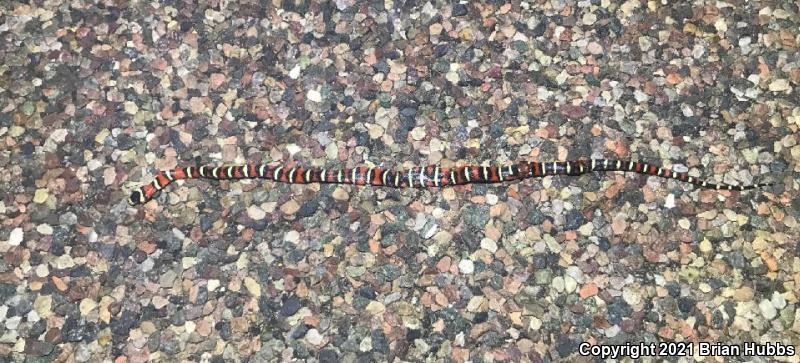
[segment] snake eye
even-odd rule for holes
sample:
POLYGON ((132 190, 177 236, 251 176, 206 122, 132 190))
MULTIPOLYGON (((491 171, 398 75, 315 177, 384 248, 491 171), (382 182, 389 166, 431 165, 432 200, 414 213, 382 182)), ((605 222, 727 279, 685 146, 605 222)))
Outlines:
POLYGON ((128 199, 129 204, 133 206, 140 204, 141 204, 142 200, 141 201, 142 193, 140 190, 135 190, 137 191, 132 192, 129 198, 128 199))

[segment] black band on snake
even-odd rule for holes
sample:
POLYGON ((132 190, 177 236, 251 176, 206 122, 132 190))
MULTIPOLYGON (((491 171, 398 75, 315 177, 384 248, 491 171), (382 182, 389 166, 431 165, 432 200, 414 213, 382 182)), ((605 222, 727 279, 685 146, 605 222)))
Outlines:
POLYGON ((213 167, 208 166, 190 167, 179 167, 173 170, 159 172, 152 182, 132 192, 128 202, 132 205, 144 204, 154 198, 158 192, 176 180, 201 178, 222 180, 239 179, 269 179, 277 182, 305 184, 310 183, 321 183, 367 185, 400 188, 435 188, 473 183, 496 183, 555 175, 579 175, 597 171, 625 171, 679 180, 705 189, 728 190, 746 190, 773 185, 769 183, 746 185, 713 184, 690 176, 684 172, 675 172, 668 169, 644 162, 621 160, 593 159, 586 160, 555 162, 524 162, 503 166, 477 166, 473 165, 448 168, 432 165, 400 171, 378 167, 363 166, 354 168, 332 169, 293 167, 271 164, 255 164, 213 167))

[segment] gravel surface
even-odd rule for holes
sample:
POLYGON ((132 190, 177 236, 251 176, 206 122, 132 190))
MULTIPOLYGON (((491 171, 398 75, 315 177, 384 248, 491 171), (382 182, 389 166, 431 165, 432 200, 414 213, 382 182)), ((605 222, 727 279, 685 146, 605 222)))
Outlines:
MULTIPOLYGON (((594 360, 579 356, 579 345, 674 341, 734 344, 771 342, 800 347, 800 315, 797 311, 800 279, 800 104, 799 5, 788 1, 677 2, 545 0, 514 5, 485 0, 465 3, 406 1, 305 0, 243 1, 103 1, 0 2, 0 362, 76 362, 448 361, 457 362, 594 360), (497 185, 473 185, 437 190, 402 190, 368 187, 275 184, 271 182, 181 181, 141 208, 126 205, 129 191, 150 181, 156 171, 182 165, 272 161, 333 168, 365 164, 401 168, 414 165, 503 163, 515 160, 567 160, 581 157, 630 158, 656 163, 712 181, 730 183, 779 182, 774 188, 740 193, 697 190, 679 181, 619 173, 547 178, 497 185)), ((724 361, 722 357, 695 357, 704 362, 724 361)), ((778 359, 798 362, 798 354, 778 359)))

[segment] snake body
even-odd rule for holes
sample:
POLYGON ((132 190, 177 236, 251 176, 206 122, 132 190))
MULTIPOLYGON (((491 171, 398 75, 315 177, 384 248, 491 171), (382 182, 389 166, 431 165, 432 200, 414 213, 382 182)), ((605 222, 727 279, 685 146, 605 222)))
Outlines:
POLYGON ((771 183, 744 185, 717 184, 693 177, 684 172, 677 172, 651 163, 627 160, 592 159, 585 160, 542 162, 529 162, 525 161, 514 164, 499 166, 481 166, 471 165, 449 168, 432 165, 411 168, 403 171, 379 167, 362 166, 342 169, 307 168, 300 166, 289 167, 279 164, 249 164, 245 165, 181 167, 165 171, 160 171, 151 182, 133 191, 128 200, 131 205, 140 205, 152 200, 158 193, 176 180, 187 179, 212 179, 221 180, 244 179, 267 179, 277 182, 303 184, 316 183, 367 185, 400 188, 436 188, 473 183, 497 183, 555 175, 569 175, 573 176, 600 171, 623 171, 674 179, 707 189, 726 190, 747 190, 771 185, 771 183))

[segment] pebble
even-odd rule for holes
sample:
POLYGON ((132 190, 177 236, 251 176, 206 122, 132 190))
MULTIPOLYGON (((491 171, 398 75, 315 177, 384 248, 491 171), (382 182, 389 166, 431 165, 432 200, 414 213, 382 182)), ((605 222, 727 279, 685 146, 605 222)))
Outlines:
POLYGON ((251 205, 251 206, 247 208, 247 216, 254 220, 261 220, 265 218, 266 217, 266 213, 263 209, 256 205, 251 205))
POLYGON ((575 291, 577 287, 577 283, 575 279, 570 276, 564 276, 564 286, 565 292, 570 293, 574 292, 575 291))
POLYGON ((15 227, 11 232, 9 236, 8 243, 9 245, 14 246, 19 246, 23 240, 24 236, 23 229, 19 227, 15 227))
POLYGON ((348 200, 349 196, 348 192, 343 189, 345 188, 339 187, 335 187, 337 188, 333 190, 332 196, 335 200, 344 201, 348 200))
POLYGON ((490 253, 494 253, 497 251, 498 247, 495 241, 489 238, 483 238, 480 243, 480 247, 490 252, 490 253))
POLYGON ((598 288, 596 284, 592 282, 585 285, 581 288, 579 292, 579 296, 583 299, 585 299, 589 297, 594 296, 598 293, 598 288))
POLYGON ((325 152, 327 159, 332 160, 337 160, 339 151, 338 147, 335 142, 330 142, 325 148, 325 152))
POLYGON ((384 135, 385 130, 381 125, 375 124, 366 124, 367 130, 368 128, 368 133, 371 139, 377 139, 384 135))
POLYGON ((37 232, 43 235, 52 235, 53 233, 53 228, 48 224, 41 224, 36 227, 37 232))
POLYGON ((287 242, 295 244, 298 243, 299 239, 300 236, 298 231, 293 230, 288 232, 284 235, 284 241, 287 242))
POLYGON ((783 309, 787 304, 786 300, 782 294, 777 292, 773 292, 772 298, 771 301, 772 305, 777 309, 783 309))
POLYGON ((425 138, 426 134, 425 129, 422 127, 415 127, 411 132, 412 139, 416 141, 419 141, 425 138))
POLYGON ((291 79, 298 79, 301 73, 301 68, 299 64, 296 64, 289 72, 288 74, 291 79))
POLYGON ((665 199, 664 207, 670 209, 675 207, 675 195, 673 194, 668 194, 666 198, 665 199))
POLYGON ((151 299, 151 302, 156 309, 160 309, 168 305, 169 304, 169 300, 161 296, 157 295, 151 299))
POLYGON ((210 77, 210 81, 209 85, 211 89, 216 89, 220 87, 225 81, 226 79, 224 74, 220 73, 212 73, 210 77))
POLYGON ((770 300, 764 299, 763 299, 758 305, 762 315, 763 316, 767 319, 770 320, 776 317, 777 315, 777 311, 775 307, 770 300))
POLYGON ((45 202, 49 196, 49 192, 46 188, 42 188, 36 190, 34 195, 33 202, 36 203, 40 204, 45 202))
POLYGON ((123 106, 126 113, 133 115, 137 114, 139 109, 136 103, 130 101, 126 101, 123 106))
POLYGON ((220 281, 217 279, 211 279, 207 281, 207 285, 206 286, 208 291, 215 291, 220 285, 220 281))
POLYGON ((318 103, 322 101, 322 97, 321 94, 318 90, 312 89, 307 92, 307 98, 311 101, 316 102, 318 103))
POLYGON ((622 234, 625 230, 627 227, 627 222, 625 219, 621 218, 615 218, 612 222, 611 228, 615 235, 616 234, 622 234))
POLYGON ((308 343, 316 346, 322 344, 324 338, 319 332, 316 328, 313 328, 308 330, 305 336, 305 338, 308 343))
POLYGON ((474 271, 474 264, 472 260, 466 259, 462 259, 458 264, 459 271, 463 274, 472 274, 474 271))
POLYGON ((563 276, 558 276, 554 277, 551 284, 552 288, 556 290, 559 293, 563 293, 565 289, 565 282, 563 276))
POLYGON ((788 80, 784 79, 778 79, 771 82, 768 87, 769 91, 776 92, 780 92, 789 91, 792 89, 790 85, 788 80))
POLYGON ((254 279, 253 278, 248 276, 244 278, 244 284, 249 293, 253 296, 257 298, 261 296, 261 287, 259 283, 254 279))
POLYGON ((452 235, 450 232, 443 230, 438 231, 433 237, 434 241, 438 244, 447 244, 451 242, 452 240, 452 235))
POLYGON ((530 319, 529 323, 528 328, 533 331, 539 330, 543 324, 542 320, 534 316, 531 316, 530 319))
POLYGON ((372 300, 367 306, 365 310, 369 313, 374 316, 381 314, 385 311, 385 305, 380 302, 372 300))
POLYGON ((702 239, 704 240, 700 242, 699 247, 700 251, 704 253, 707 253, 712 251, 713 249, 712 243, 707 239, 702 239))
POLYGON ((599 43, 592 41, 587 45, 587 49, 591 54, 596 55, 601 54, 604 52, 604 48, 599 43))
POLYGON ((301 151, 302 150, 297 144, 291 143, 286 145, 286 148, 290 155, 294 155, 301 151))
POLYGON ((95 300, 89 298, 85 298, 80 301, 79 307, 81 314, 85 316, 87 315, 97 307, 97 304, 95 300))
POLYGON ((290 199, 290 200, 283 204, 280 208, 280 209, 283 213, 287 215, 291 215, 297 212, 300 208, 299 204, 293 199, 290 199))

